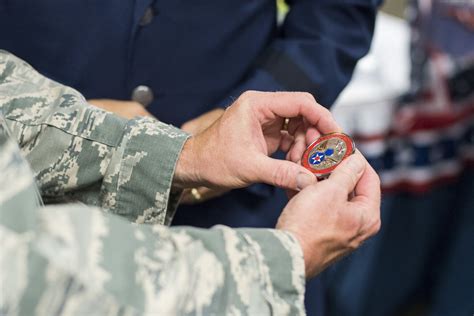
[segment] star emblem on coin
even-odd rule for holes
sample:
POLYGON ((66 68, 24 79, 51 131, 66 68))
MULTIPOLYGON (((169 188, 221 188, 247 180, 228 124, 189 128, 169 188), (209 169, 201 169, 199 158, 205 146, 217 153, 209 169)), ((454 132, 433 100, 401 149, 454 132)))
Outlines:
POLYGON ((319 178, 325 178, 335 169, 340 162, 350 155, 354 153, 355 149, 354 143, 351 137, 343 133, 332 133, 323 135, 309 146, 304 153, 302 161, 303 166, 315 174, 319 178))

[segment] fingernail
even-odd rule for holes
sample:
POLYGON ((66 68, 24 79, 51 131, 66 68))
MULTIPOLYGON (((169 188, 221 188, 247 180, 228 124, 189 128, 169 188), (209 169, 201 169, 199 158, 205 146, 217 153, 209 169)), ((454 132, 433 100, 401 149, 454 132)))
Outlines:
POLYGON ((301 190, 315 182, 315 177, 311 175, 304 173, 299 173, 297 176, 296 181, 297 189, 300 190, 301 190))

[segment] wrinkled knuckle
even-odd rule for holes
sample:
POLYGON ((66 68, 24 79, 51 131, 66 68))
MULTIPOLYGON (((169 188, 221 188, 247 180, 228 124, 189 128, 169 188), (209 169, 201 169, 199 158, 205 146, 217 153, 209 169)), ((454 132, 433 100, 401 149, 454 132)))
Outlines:
POLYGON ((379 218, 377 218, 372 225, 371 234, 371 235, 375 235, 376 234, 380 231, 381 227, 381 219, 379 218))
POLYGON ((248 90, 244 91, 241 95, 241 99, 244 100, 248 100, 255 96, 255 94, 256 92, 251 90, 248 90))
POLYGON ((313 95, 314 94, 312 94, 308 92, 301 92, 301 95, 308 100, 313 103, 316 103, 316 101, 313 95))
POLYGON ((278 169, 274 171, 273 178, 273 184, 278 187, 281 187, 284 181, 283 174, 283 172, 278 169))
POLYGON ((381 181, 379 176, 374 170, 375 176, 374 182, 376 186, 380 187, 381 185, 381 181))
POLYGON ((322 106, 320 106, 321 110, 321 115, 326 118, 332 118, 332 113, 326 108, 322 106))
POLYGON ((251 92, 248 90, 244 91, 241 95, 240 98, 244 99, 248 97, 251 92))
POLYGON ((350 223, 349 230, 351 234, 351 235, 355 237, 360 235, 363 233, 362 230, 360 219, 353 216, 350 223))
POLYGON ((352 240, 348 243, 347 247, 350 251, 354 251, 358 249, 361 245, 362 243, 360 239, 357 238, 352 240))
POLYGON ((288 180, 290 177, 290 170, 284 165, 279 165, 275 170, 273 174, 273 184, 278 187, 284 187, 288 186, 288 180))
MULTIPOLYGON (((350 236, 351 239, 356 237, 360 234, 360 230, 361 226, 360 217, 357 212, 349 211, 345 212, 341 212, 341 214, 345 217, 341 218, 341 219, 344 224, 343 223, 344 229, 344 230, 348 236, 350 236)), ((345 206, 340 206, 343 207, 345 206)))
POLYGON ((381 219, 378 219, 375 224, 374 230, 374 234, 378 233, 380 230, 382 226, 382 222, 381 219))
POLYGON ((381 211, 379 206, 377 207, 376 208, 375 222, 379 224, 380 227, 382 221, 381 218, 381 211))
POLYGON ((244 108, 245 108, 249 107, 254 97, 254 92, 252 91, 246 91, 239 97, 238 101, 239 107, 244 108))

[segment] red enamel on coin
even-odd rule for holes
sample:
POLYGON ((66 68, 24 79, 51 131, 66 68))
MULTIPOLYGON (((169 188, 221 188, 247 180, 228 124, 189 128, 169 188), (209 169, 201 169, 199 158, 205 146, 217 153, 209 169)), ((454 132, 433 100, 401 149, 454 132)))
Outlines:
POLYGON ((337 166, 343 160, 355 152, 355 145, 351 137, 343 133, 331 133, 323 135, 309 146, 304 153, 302 160, 302 165, 307 169, 314 173, 319 178, 323 178, 329 175, 337 166))

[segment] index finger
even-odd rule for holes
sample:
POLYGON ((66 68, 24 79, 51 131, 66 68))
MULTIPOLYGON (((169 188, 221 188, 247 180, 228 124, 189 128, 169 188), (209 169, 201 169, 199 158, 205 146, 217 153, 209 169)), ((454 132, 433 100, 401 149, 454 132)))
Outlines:
POLYGON ((255 92, 261 95, 256 99, 260 101, 259 103, 271 110, 276 115, 280 117, 289 118, 301 116, 306 119, 309 124, 316 127, 321 133, 327 133, 341 131, 341 129, 333 117, 329 110, 318 104, 311 94, 303 92, 274 92, 270 93, 266 92, 255 92))

